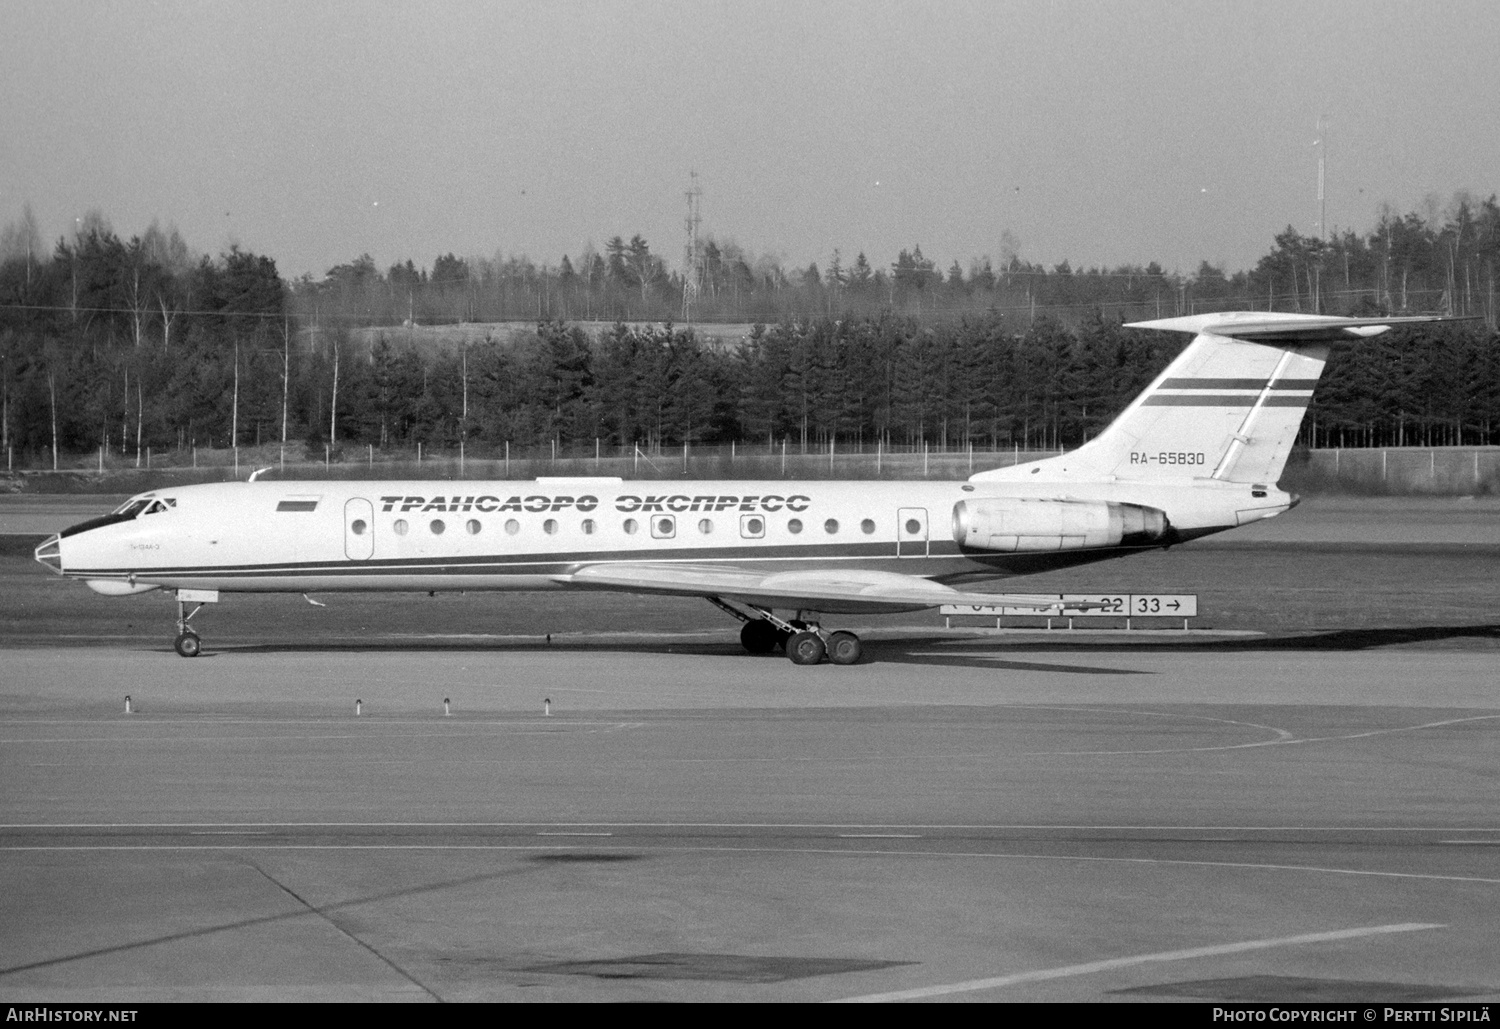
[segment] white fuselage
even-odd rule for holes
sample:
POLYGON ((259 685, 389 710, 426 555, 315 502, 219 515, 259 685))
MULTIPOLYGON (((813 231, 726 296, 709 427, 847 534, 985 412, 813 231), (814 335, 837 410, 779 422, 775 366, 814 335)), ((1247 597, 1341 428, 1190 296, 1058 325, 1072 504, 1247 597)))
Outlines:
POLYGON ((49 565, 105 593, 121 594, 156 588, 268 592, 355 590, 529 590, 557 588, 578 568, 614 562, 683 562, 778 570, 812 566, 880 570, 949 581, 1006 577, 1147 549, 1121 546, 996 553, 959 544, 953 528, 955 504, 993 498, 1112 502, 1147 506, 1166 512, 1174 543, 1281 513, 1295 501, 1281 490, 1206 479, 1184 482, 636 481, 585 478, 524 481, 405 481, 237 482, 159 489, 146 496, 167 502, 128 519, 64 531, 49 565))

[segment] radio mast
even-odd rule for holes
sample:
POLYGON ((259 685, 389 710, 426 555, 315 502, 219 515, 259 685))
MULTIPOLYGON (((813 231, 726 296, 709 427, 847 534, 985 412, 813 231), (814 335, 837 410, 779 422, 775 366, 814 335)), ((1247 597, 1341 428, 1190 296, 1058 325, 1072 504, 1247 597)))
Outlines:
POLYGON ((701 220, 700 203, 702 192, 696 171, 690 171, 690 189, 686 192, 687 206, 687 215, 685 223, 687 235, 684 258, 682 319, 685 324, 691 324, 693 306, 697 299, 701 281, 699 230, 701 220))
POLYGON ((1314 143, 1319 147, 1317 165, 1317 196, 1319 211, 1318 220, 1319 238, 1326 241, 1328 237, 1326 214, 1325 180, 1326 174, 1326 129, 1324 116, 1320 115, 1317 122, 1318 139, 1314 143))

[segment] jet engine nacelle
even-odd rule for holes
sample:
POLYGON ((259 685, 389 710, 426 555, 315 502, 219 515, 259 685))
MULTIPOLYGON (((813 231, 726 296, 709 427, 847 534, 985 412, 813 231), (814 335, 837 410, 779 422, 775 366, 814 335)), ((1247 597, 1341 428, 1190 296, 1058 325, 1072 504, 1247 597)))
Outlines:
POLYGON ((953 510, 953 536, 964 547, 1002 552, 1040 552, 1120 546, 1149 545, 1164 538, 1170 527, 1165 513, 1158 509, 1129 503, 1014 499, 971 499, 957 503, 953 510))

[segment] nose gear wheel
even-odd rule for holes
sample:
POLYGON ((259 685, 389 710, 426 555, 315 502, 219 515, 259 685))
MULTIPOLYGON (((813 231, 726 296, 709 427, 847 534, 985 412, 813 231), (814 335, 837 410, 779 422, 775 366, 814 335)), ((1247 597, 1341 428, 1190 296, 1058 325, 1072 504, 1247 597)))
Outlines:
POLYGON ((201 641, 198 635, 189 625, 189 621, 204 605, 200 603, 193 603, 189 607, 189 602, 177 600, 178 616, 177 622, 178 634, 174 641, 174 648, 181 657, 197 657, 201 651, 201 641))

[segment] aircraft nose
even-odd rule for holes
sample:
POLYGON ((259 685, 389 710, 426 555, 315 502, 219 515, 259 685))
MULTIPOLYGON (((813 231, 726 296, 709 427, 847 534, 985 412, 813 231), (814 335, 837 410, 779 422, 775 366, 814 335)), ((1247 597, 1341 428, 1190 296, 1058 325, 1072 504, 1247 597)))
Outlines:
POLYGON ((55 573, 62 574, 62 562, 60 550, 61 535, 53 534, 35 549, 35 560, 51 569, 55 573))

